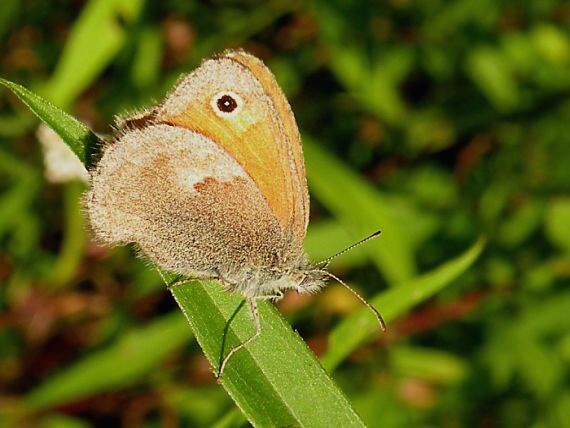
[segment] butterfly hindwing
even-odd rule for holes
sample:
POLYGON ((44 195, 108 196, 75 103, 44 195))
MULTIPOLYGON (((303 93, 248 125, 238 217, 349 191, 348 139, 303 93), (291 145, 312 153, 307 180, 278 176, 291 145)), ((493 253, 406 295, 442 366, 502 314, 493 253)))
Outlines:
POLYGON ((222 266, 229 272, 243 266, 267 266, 276 262, 277 254, 286 252, 281 229, 266 201, 253 181, 238 163, 217 145, 204 136, 183 128, 158 124, 127 132, 106 149, 91 178, 91 186, 85 201, 91 225, 96 235, 107 244, 135 243, 154 261, 163 268, 186 274, 213 275, 215 267, 222 266))

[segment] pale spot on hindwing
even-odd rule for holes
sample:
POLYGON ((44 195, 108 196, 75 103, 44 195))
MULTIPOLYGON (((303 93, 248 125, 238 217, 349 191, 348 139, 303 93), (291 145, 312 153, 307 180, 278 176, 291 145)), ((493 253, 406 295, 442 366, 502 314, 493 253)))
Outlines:
MULTIPOLYGON (((228 181, 236 177, 246 177, 244 170, 232 159, 224 153, 220 147, 208 140, 202 136, 192 136, 191 151, 184 157, 192 162, 178 162, 174 159, 171 160, 172 169, 176 175, 178 184, 187 191, 192 191, 196 190, 196 184, 200 183, 209 178, 222 182, 228 181)), ((174 144, 183 145, 183 142, 177 142, 174 144)))

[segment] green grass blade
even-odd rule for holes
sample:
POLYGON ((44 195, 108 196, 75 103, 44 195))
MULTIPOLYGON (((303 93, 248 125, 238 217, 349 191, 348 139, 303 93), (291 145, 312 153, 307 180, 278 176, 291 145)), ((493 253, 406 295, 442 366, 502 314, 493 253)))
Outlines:
MULTIPOLYGON (((235 354, 229 362, 222 378, 222 385, 254 426, 364 426, 344 395, 324 370, 312 352, 270 303, 260 302, 262 333, 259 338, 235 354)), ((244 341, 254 333, 254 325, 246 306, 242 306, 231 322, 227 322, 242 302, 241 296, 226 292, 215 282, 194 283, 174 288, 173 295, 184 312, 206 356, 217 372, 224 347, 224 354, 234 346, 244 341)))
POLYGON ((391 347, 389 355, 391 368, 402 376, 417 379, 421 379, 441 385, 456 383, 465 378, 469 372, 468 362, 460 357, 448 352, 437 349, 433 349, 406 345, 397 345, 391 347))
POLYGON ((142 0, 90 0, 83 9, 78 19, 71 30, 60 59, 51 79, 42 89, 41 93, 60 106, 67 106, 91 83, 112 60, 117 54, 127 39, 127 33, 124 27, 137 18, 143 4, 142 0))
POLYGON ((65 223, 65 231, 58 255, 51 270, 49 278, 49 282, 52 288, 64 287, 70 280, 76 272, 83 259, 86 240, 85 219, 80 207, 77 202, 85 189, 85 184, 78 181, 74 181, 66 184, 63 189, 64 195, 65 223))
POLYGON ((212 425, 212 428, 233 428, 245 426, 246 421, 244 416, 237 408, 233 408, 233 409, 229 411, 225 414, 217 421, 212 425))
POLYGON ((404 225, 398 224, 396 213, 392 212, 376 189, 338 160, 320 148, 309 138, 303 136, 303 143, 307 167, 308 178, 311 190, 316 198, 328 208, 353 234, 353 242, 379 229, 383 230, 381 237, 366 244, 366 250, 390 284, 398 284, 413 277, 416 270, 412 248, 404 237, 401 231, 404 225))
POLYGON ((37 428, 90 428, 95 426, 82 419, 75 417, 70 416, 63 413, 55 413, 53 414, 43 415, 41 419, 38 423, 37 428))
MULTIPOLYGON (((462 254, 432 271, 422 275, 376 296, 369 302, 381 312, 386 322, 396 318, 414 306, 430 297, 451 283, 474 263, 484 248, 485 239, 480 238, 475 244, 462 254)), ((380 332, 376 320, 367 308, 361 308, 349 317, 342 321, 332 332, 329 337, 329 346, 321 361, 328 370, 332 371, 354 350, 368 338, 380 332)))
POLYGON ((97 138, 93 132, 85 125, 73 117, 43 98, 20 85, 0 78, 0 83, 10 90, 41 120, 54 130, 86 166, 90 166, 92 161, 92 157, 96 150, 98 142, 97 138))
MULTIPOLYGON (((324 259, 354 243, 354 239, 346 228, 339 222, 335 220, 324 220, 316 223, 312 223, 309 229, 304 243, 304 247, 311 259, 316 262, 324 259)), ((332 270, 337 269, 343 269, 366 265, 369 261, 366 252, 365 246, 360 246, 332 260, 329 266, 332 270)))
POLYGON ((146 375, 170 354, 181 347, 190 340, 191 336, 186 323, 179 313, 175 312, 127 334, 112 346, 92 354, 61 372, 52 376, 46 382, 30 392, 25 399, 30 410, 41 410, 77 400, 107 391, 126 387, 131 385, 146 375))

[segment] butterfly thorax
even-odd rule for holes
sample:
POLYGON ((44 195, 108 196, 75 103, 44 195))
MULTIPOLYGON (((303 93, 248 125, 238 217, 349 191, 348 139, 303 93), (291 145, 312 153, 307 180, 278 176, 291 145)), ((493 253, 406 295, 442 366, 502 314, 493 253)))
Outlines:
POLYGON ((232 272, 220 272, 220 281, 225 287, 229 291, 241 293, 247 298, 264 298, 277 300, 281 297, 283 292, 289 289, 293 289, 300 293, 315 293, 322 289, 326 284, 326 273, 320 268, 309 262, 304 255, 297 262, 288 266, 280 268, 272 267, 261 267, 259 268, 251 267, 232 272))

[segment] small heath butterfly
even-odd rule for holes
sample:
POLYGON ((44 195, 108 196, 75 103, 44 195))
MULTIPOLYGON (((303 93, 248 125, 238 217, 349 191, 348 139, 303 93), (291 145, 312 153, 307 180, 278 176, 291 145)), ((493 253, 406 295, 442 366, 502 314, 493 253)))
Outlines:
MULTIPOLYGON (((241 50, 231 50, 205 61, 193 72, 182 77, 163 102, 149 109, 117 121, 117 132, 113 142, 104 147, 102 156, 90 174, 90 184, 84 202, 92 230, 98 239, 108 245, 133 243, 160 268, 199 279, 216 279, 229 291, 241 293, 247 301, 256 326, 255 335, 229 351, 218 372, 220 377, 231 355, 259 336, 261 329, 256 303, 258 299, 279 300, 287 288, 303 293, 313 293, 324 287, 327 276, 339 280, 325 269, 328 261, 318 264, 310 263, 303 249, 309 216, 309 200, 300 135, 289 104, 271 72, 259 59, 241 50)), ((374 312, 383 329, 384 323, 378 312, 365 302, 374 312)))

